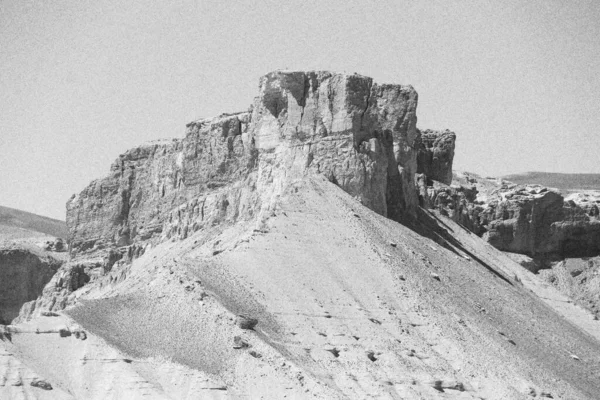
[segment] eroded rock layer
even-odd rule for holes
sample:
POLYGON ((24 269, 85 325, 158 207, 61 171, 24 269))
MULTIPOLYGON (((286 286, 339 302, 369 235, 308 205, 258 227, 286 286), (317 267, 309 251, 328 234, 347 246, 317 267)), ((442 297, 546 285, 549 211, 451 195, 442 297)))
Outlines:
POLYGON ((128 151, 116 160, 108 177, 93 182, 81 193, 72 197, 67 204, 67 215, 72 253, 76 254, 127 246, 152 239, 158 240, 174 236, 185 238, 189 232, 222 222, 253 217, 278 189, 284 177, 312 173, 322 174, 376 212, 397 220, 415 218, 418 201, 414 180, 420 136, 416 126, 417 92, 410 86, 376 84, 368 77, 317 72, 289 72, 277 71, 261 77, 258 96, 250 112, 190 122, 184 139, 148 144, 128 151))
POLYGON ((500 250, 525 254, 540 260, 557 260, 569 257, 588 257, 600 254, 600 224, 595 197, 590 194, 585 195, 571 195, 566 199, 558 190, 536 185, 518 185, 505 181, 480 177, 473 174, 459 173, 452 186, 435 183, 427 187, 421 186, 421 198, 424 205, 440 210, 479 235, 500 250))

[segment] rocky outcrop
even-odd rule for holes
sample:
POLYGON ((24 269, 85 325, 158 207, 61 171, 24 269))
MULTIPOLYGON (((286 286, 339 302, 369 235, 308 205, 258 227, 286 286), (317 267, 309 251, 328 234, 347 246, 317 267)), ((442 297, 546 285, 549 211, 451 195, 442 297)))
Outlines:
POLYGON ((259 93, 249 111, 190 122, 184 138, 147 144, 128 151, 116 160, 108 177, 93 182, 81 193, 72 197, 67 204, 70 252, 74 258, 95 256, 108 259, 110 251, 143 253, 145 246, 171 238, 186 238, 190 233, 226 223, 255 219, 260 223, 269 215, 286 183, 309 174, 321 174, 373 210, 397 221, 407 222, 416 220, 418 206, 437 208, 500 249, 540 257, 597 254, 599 245, 598 206, 589 202, 583 207, 570 200, 565 202, 561 194, 539 187, 513 185, 507 182, 486 180, 474 176, 462 178, 463 182, 451 182, 456 135, 450 131, 417 130, 416 125, 417 94, 411 86, 378 84, 368 77, 319 71, 305 72, 276 71, 261 77, 259 93))
MULTIPOLYGON (((184 138, 149 143, 127 151, 114 162, 107 177, 95 181, 67 202, 68 244, 72 260, 49 284, 41 298, 24 307, 22 315, 28 316, 42 309, 60 310, 71 302, 80 282, 92 281, 111 272, 111 259, 130 260, 143 253, 146 247, 168 239, 183 239, 194 232, 240 221, 255 221, 259 225, 269 216, 286 185, 309 174, 321 174, 376 212, 398 221, 410 221, 416 218, 419 201, 415 177, 418 167, 418 153, 423 144, 416 126, 417 93, 411 86, 378 84, 368 77, 319 71, 305 72, 276 71, 261 77, 259 84, 259 93, 249 111, 194 121, 188 124, 184 138)), ((421 161, 436 164, 427 170, 440 172, 448 160, 447 145, 450 135, 444 132, 443 139, 425 142, 437 157, 421 161)))
POLYGON ((126 278, 131 261, 143 254, 144 247, 136 245, 114 248, 106 252, 97 252, 88 256, 82 255, 64 263, 51 278, 41 291, 41 295, 37 299, 26 302, 22 305, 18 316, 13 322, 23 322, 36 315, 42 314, 47 311, 51 312, 63 310, 68 306, 76 303, 78 295, 77 291, 89 283, 104 278, 106 283, 110 284, 120 282, 126 278))
POLYGON ((61 259, 32 246, 6 243, 0 246, 0 324, 8 324, 18 316, 21 306, 25 303, 35 299, 41 294, 44 287, 52 278, 62 263, 61 259))
POLYGON ((233 219, 243 210, 245 215, 251 215, 256 206, 256 200, 250 195, 241 196, 240 188, 235 185, 249 179, 244 188, 252 190, 253 182, 249 175, 255 168, 255 158, 253 144, 243 141, 242 136, 247 130, 248 113, 241 113, 197 121, 189 124, 185 139, 151 143, 129 150, 114 162, 109 177, 93 182, 79 194, 72 197, 67 204, 67 224, 69 228, 69 241, 72 254, 87 253, 125 247, 137 243, 168 238, 175 235, 186 238, 188 230, 196 230, 203 226, 209 226, 219 220, 233 219))
POLYGON ((325 72, 280 72, 269 73, 261 79, 259 96, 254 103, 249 132, 263 161, 283 165, 291 176, 308 173, 320 173, 378 213, 397 220, 416 216, 418 201, 414 178, 417 168, 417 148, 419 141, 419 134, 416 128, 417 93, 411 86, 375 84, 371 78, 355 75, 344 75, 325 72))
POLYGON ((572 206, 577 206, 584 210, 585 213, 591 217, 600 218, 600 191, 594 191, 591 190, 578 193, 572 193, 565 197, 565 202, 569 203, 572 206))
POLYGON ((79 194, 72 197, 67 204, 67 223, 69 227, 69 242, 72 254, 93 253, 176 236, 184 239, 189 232, 220 223, 253 217, 269 204, 271 197, 282 187, 284 179, 309 173, 322 174, 376 212, 398 220, 414 217, 418 203, 414 175, 417 170, 417 154, 420 138, 416 125, 417 94, 411 86, 376 84, 368 77, 320 72, 294 72, 276 71, 261 78, 258 96, 250 112, 219 116, 189 123, 185 139, 152 143, 130 150, 116 160, 108 177, 93 182, 79 194))
POLYGON ((420 192, 423 204, 428 207, 438 209, 483 238, 500 250, 528 255, 541 262, 563 259, 567 257, 586 257, 600 254, 600 220, 598 219, 596 199, 592 193, 572 195, 565 199, 559 191, 538 185, 517 185, 506 181, 480 177, 473 174, 460 173, 456 176, 452 186, 436 183, 429 186, 421 185, 420 192))
POLYGON ((427 176, 421 175, 418 180, 420 201, 423 208, 436 209, 443 215, 450 217, 465 228, 481 236, 486 231, 485 227, 481 225, 480 215, 484 209, 477 200, 477 190, 473 187, 468 187, 457 185, 450 186, 436 181, 429 181, 429 186, 427 176))
POLYGON ((56 238, 58 239, 46 241, 44 245, 44 250, 48 251, 57 252, 65 252, 68 250, 62 238, 56 238))
POLYGON ((483 213, 482 220, 483 224, 487 226, 488 231, 485 236, 490 243, 501 250, 527 254, 535 258, 550 259, 561 259, 567 257, 582 257, 600 254, 600 221, 589 215, 575 203, 565 202, 562 194, 542 187, 520 186, 512 190, 500 194, 502 198, 490 202, 483 213))
POLYGON ((443 131, 425 130, 420 132, 420 142, 418 150, 418 167, 417 172, 425 174, 429 180, 438 181, 449 186, 452 181, 452 167, 454 155, 456 137, 455 133, 448 130, 443 131))

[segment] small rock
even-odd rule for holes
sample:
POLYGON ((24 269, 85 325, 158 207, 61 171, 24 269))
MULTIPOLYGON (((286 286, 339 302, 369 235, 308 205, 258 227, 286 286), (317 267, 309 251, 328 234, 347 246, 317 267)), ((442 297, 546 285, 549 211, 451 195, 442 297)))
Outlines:
POLYGON ((430 276, 434 279, 439 280, 437 281, 441 281, 440 277, 439 275, 435 273, 431 273, 430 276))
POLYGON ((374 352, 372 351, 367 351, 366 354, 367 358, 371 361, 373 362, 377 361, 378 358, 376 357, 374 352))
POLYGON ((253 350, 249 351, 249 353, 252 357, 257 358, 262 358, 262 355, 253 350))
POLYGON ((576 269, 572 271, 571 270, 570 274, 572 277, 576 277, 580 275, 583 271, 578 269, 576 269))
POLYGON ((461 382, 459 382, 452 380, 436 380, 432 383, 432 387, 437 390, 444 393, 444 389, 449 389, 453 390, 462 391, 461 392, 466 390, 464 386, 461 382))
POLYGON ((73 332, 76 339, 85 340, 87 339, 87 335, 85 331, 81 330, 73 332))
POLYGON ((51 390, 53 389, 52 385, 48 382, 44 380, 38 378, 34 378, 31 382, 30 385, 44 390, 51 390))
POLYGON ((576 355, 572 354, 569 356, 575 360, 580 361, 580 358, 576 355))
POLYGON ((253 330, 256 325, 258 324, 258 320, 254 318, 252 318, 242 315, 238 315, 236 321, 237 326, 241 328, 242 329, 249 330, 253 330))
POLYGON ((550 393, 546 392, 542 392, 540 395, 540 397, 545 398, 551 398, 552 400, 553 396, 550 393))
POLYGON ((390 245, 393 247, 397 247, 397 244, 394 242, 390 242, 390 245))
POLYGON ((234 343, 233 348, 236 349, 242 349, 250 347, 250 345, 239 336, 235 336, 234 339, 234 343))
POLYGON ((329 348, 324 350, 327 351, 331 353, 336 358, 338 358, 340 353, 340 351, 336 348, 329 348))
POLYGON ((69 329, 65 328, 60 328, 58 334, 59 332, 60 337, 67 337, 71 336, 71 331, 69 329))

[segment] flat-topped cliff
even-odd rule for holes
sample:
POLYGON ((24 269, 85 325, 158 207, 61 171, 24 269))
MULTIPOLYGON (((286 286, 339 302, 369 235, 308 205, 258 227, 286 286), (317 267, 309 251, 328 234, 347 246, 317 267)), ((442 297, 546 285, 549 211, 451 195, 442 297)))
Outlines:
MULTIPOLYGON (((133 245, 152 239, 156 242, 174 235, 184 239, 189 232, 220 222, 249 218, 268 207, 270 197, 276 194, 284 177, 316 173, 322 174, 374 211, 396 220, 415 219, 418 200, 415 184, 418 153, 422 147, 421 134, 416 128, 417 93, 411 86, 378 84, 368 77, 319 71, 311 72, 276 71, 260 78, 259 93, 250 111, 190 122, 184 139, 148 144, 129 150, 115 161, 108 177, 92 182, 85 190, 70 199, 67 205, 67 223, 69 227, 69 240, 73 254, 133 245)), ((453 151, 446 150, 443 165, 439 165, 438 157, 423 158, 423 163, 434 163, 436 171, 444 170, 444 176, 450 175, 455 136, 444 136, 444 141, 453 151)), ((424 141, 430 150, 432 139, 424 141)))

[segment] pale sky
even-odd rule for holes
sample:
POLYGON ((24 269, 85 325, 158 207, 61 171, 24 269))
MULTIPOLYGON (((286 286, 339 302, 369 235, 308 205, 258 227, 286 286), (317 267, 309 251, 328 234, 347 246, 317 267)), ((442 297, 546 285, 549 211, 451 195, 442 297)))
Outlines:
POLYGON ((66 199, 83 189, 91 180, 105 176, 117 155, 148 140, 184 136, 185 124, 193 119, 247 109, 257 92, 259 76, 276 69, 315 69, 364 74, 381 83, 412 84, 419 94, 418 119, 419 128, 450 129, 458 133, 454 168, 490 176, 529 171, 600 173, 600 2, 596 0, 443 1, 168 1, 0 0, 0 204, 64 220, 66 199))

